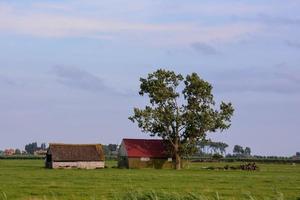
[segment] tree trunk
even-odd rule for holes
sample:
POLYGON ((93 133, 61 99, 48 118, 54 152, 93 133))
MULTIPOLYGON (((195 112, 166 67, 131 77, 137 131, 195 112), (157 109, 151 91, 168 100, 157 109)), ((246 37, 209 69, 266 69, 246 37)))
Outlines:
POLYGON ((178 139, 175 144, 175 149, 174 147, 175 153, 174 151, 175 157, 176 160, 175 161, 175 168, 176 170, 180 170, 181 168, 181 158, 179 154, 179 148, 178 139))
POLYGON ((176 167, 175 165, 176 169, 176 170, 180 170, 181 168, 181 158, 179 154, 178 153, 178 152, 175 153, 176 161, 176 167))

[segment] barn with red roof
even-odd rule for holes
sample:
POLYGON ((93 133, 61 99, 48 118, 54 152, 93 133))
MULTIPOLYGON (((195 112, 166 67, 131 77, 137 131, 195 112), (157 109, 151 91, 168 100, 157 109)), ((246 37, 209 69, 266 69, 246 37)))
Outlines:
POLYGON ((119 168, 173 168, 172 156, 168 151, 166 143, 162 140, 156 139, 123 139, 119 149, 118 164, 119 168))

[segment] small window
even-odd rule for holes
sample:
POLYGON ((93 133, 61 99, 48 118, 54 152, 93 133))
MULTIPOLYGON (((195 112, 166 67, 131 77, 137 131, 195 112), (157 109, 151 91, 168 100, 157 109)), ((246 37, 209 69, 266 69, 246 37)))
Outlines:
POLYGON ((172 162, 172 158, 168 158, 168 162, 172 162))
POLYGON ((140 160, 144 162, 149 161, 150 161, 150 158, 148 157, 141 157, 141 159, 140 160))

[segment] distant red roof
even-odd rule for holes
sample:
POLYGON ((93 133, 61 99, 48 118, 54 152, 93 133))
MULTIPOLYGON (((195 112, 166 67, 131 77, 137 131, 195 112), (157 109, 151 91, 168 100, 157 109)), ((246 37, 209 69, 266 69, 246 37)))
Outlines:
POLYGON ((159 158, 165 158, 170 157, 167 152, 166 146, 163 141, 164 140, 154 139, 123 139, 123 140, 127 154, 128 157, 140 157, 159 158))

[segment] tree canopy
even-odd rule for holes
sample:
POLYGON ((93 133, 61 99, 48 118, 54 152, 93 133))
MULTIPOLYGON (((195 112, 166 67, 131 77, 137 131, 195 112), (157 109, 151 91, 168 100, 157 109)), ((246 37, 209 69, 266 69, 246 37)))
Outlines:
POLYGON ((235 145, 233 149, 233 154, 238 157, 244 157, 251 156, 251 148, 249 147, 245 147, 245 150, 242 146, 238 145, 235 145))
POLYGON ((213 153, 215 154, 219 154, 224 155, 226 153, 226 149, 228 146, 229 145, 223 142, 214 142, 209 139, 210 140, 202 140, 198 142, 197 143, 198 154, 203 155, 208 154, 212 155, 213 153))
POLYGON ((39 149, 38 148, 37 142, 32 142, 34 143, 30 143, 26 145, 25 146, 25 151, 29 154, 34 154, 35 151, 39 149))
POLYGON ((196 142, 206 138, 207 133, 211 132, 222 131, 229 128, 231 124, 231 116, 233 115, 234 109, 231 103, 226 103, 222 102, 217 109, 212 92, 212 85, 200 78, 197 73, 193 73, 184 77, 180 74, 176 74, 175 72, 162 69, 149 74, 147 78, 141 78, 140 83, 141 81, 139 94, 142 96, 148 95, 149 99, 149 104, 144 109, 134 108, 134 115, 128 118, 132 121, 136 122, 141 130, 150 134, 150 136, 159 136, 169 144, 170 150, 176 160, 176 169, 181 169, 181 158, 183 155, 190 154, 196 149, 196 142))

